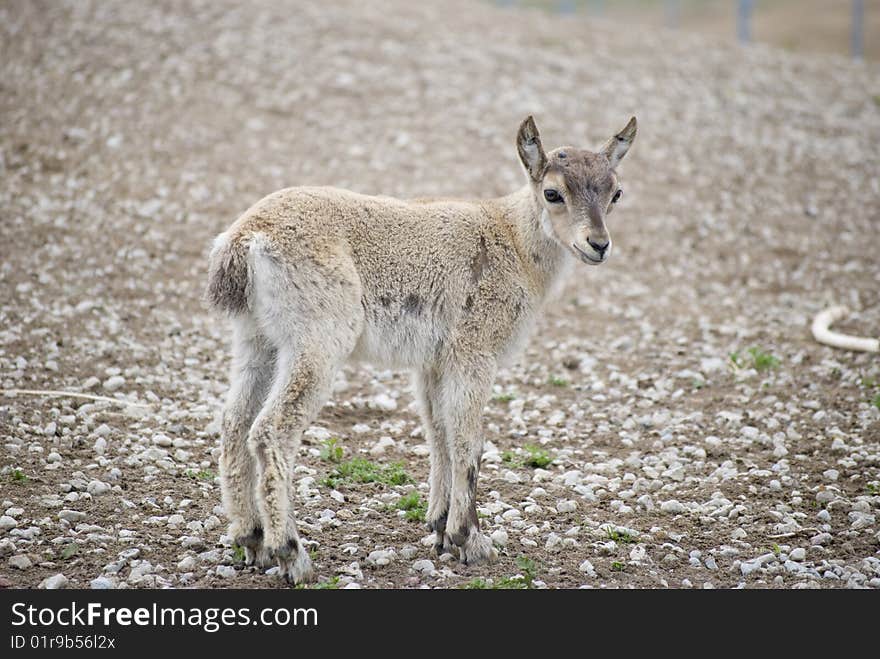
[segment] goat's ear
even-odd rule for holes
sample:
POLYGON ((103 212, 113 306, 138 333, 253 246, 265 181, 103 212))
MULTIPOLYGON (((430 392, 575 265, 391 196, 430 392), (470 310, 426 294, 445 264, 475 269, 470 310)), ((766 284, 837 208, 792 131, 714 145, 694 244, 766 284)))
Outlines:
POLYGON ((612 168, 615 168, 627 153, 635 138, 637 133, 637 122, 635 117, 632 117, 627 124, 626 127, 614 136, 603 146, 602 153, 607 156, 612 168))
POLYGON ((531 114, 520 125, 517 136, 517 145, 519 156, 531 179, 536 182, 541 180, 547 161, 538 130, 531 114))

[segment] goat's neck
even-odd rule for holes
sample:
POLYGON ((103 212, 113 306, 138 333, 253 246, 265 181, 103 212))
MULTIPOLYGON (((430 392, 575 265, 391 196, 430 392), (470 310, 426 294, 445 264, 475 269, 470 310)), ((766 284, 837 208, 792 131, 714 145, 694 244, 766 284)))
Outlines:
POLYGON ((502 206, 505 217, 511 228, 517 251, 526 268, 533 273, 534 284, 542 301, 551 293, 561 276, 565 273, 569 255, 559 242, 547 235, 542 225, 542 217, 543 209, 538 202, 529 184, 502 199, 502 206))

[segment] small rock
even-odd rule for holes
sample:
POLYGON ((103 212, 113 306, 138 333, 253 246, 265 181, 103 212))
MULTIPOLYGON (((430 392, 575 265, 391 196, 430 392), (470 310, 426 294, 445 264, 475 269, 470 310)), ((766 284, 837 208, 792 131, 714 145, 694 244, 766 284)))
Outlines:
POLYGON ((556 505, 556 509, 558 513, 565 513, 574 512, 577 508, 577 502, 573 500, 559 500, 556 505))
POLYGON ((662 502, 660 507, 662 512, 674 514, 679 514, 685 512, 686 508, 679 502, 674 499, 662 502))
POLYGON ((583 572, 588 576, 594 578, 597 576, 593 564, 588 560, 584 560, 579 566, 579 571, 583 572))
POLYGON ((109 491, 110 491, 111 487, 108 483, 97 480, 93 480, 88 483, 87 487, 87 491, 93 496, 99 496, 109 491))
POLYGON ((393 411, 397 409, 397 401, 389 395, 382 393, 375 396, 368 402, 368 407, 375 409, 386 411, 393 411))
POLYGON ((115 587, 114 582, 109 579, 105 577, 97 577, 90 582, 90 588, 95 590, 99 590, 114 589, 115 587))
POLYGON ((369 565, 381 566, 386 565, 391 563, 395 556, 393 551, 385 550, 377 550, 372 552, 367 556, 366 561, 369 565))
POLYGON ((17 527, 18 523, 12 516, 4 515, 0 517, 0 531, 7 531, 13 528, 17 527))
POLYGON ((388 449, 396 446, 396 442, 391 437, 383 436, 370 448, 370 455, 383 455, 388 449))
POLYGON ((81 386, 84 391, 90 391, 95 389, 102 383, 97 377, 91 376, 84 381, 81 386))
POLYGON ((226 565, 221 565, 216 567, 215 571, 216 575, 222 578, 231 578, 236 575, 236 571, 234 567, 226 565))
POLYGON ((700 365, 700 370, 703 374, 707 374, 715 372, 722 372, 727 370, 728 362, 718 357, 701 358, 700 365))
POLYGON ((69 522, 74 523, 81 521, 86 518, 86 514, 82 512, 68 509, 64 509, 57 514, 58 518, 69 522))
POLYGON ((825 545, 831 542, 833 539, 832 535, 828 533, 819 533, 811 538, 811 545, 818 546, 825 545))
POLYGON ((818 491, 815 498, 818 503, 828 503, 834 500, 837 496, 834 491, 830 490, 823 489, 823 490, 818 491))
POLYGON ((551 532, 548 536, 545 545, 545 550, 553 550, 557 548, 562 542, 562 538, 556 532, 551 532))
POLYGON ((431 576, 436 572, 435 567, 432 561, 425 559, 421 559, 423 560, 418 560, 413 563, 412 568, 413 570, 422 574, 426 576, 431 576))
POLYGON ((63 574, 59 573, 47 578, 40 583, 38 587, 42 589, 52 590, 65 588, 68 583, 68 579, 63 574))
POLYGON ((502 529, 498 529, 493 532, 490 536, 492 543, 499 547, 506 547, 508 540, 508 533, 502 529))
POLYGON ((10 566, 20 570, 24 570, 30 568, 32 565, 32 563, 28 556, 24 555, 17 555, 9 559, 8 563, 10 566))
POLYGON ((789 558, 794 561, 801 561, 805 560, 806 556, 806 549, 798 547, 792 550, 789 554, 789 558))
POLYGON ((103 437, 99 437, 95 442, 93 446, 93 450, 99 455, 105 455, 107 446, 107 441, 103 437))
POLYGON ((179 561, 177 565, 178 571, 183 572, 190 572, 194 570, 197 564, 195 557, 191 556, 187 556, 179 561))
POLYGON ((107 391, 111 392, 120 389, 125 383, 125 378, 121 376, 117 375, 116 376, 112 376, 103 382, 103 388, 107 391))

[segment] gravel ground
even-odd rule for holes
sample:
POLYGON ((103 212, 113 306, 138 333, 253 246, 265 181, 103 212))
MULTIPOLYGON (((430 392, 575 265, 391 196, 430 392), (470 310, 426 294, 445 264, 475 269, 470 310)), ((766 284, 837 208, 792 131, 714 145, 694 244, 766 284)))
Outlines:
POLYGON ((398 509, 401 496, 426 497, 427 451, 405 373, 348 368, 303 444, 295 473, 297 509, 322 582, 339 587, 736 587, 799 588, 880 587, 880 361, 873 355, 835 351, 811 341, 808 321, 826 304, 843 301, 857 311, 840 327, 864 335, 880 334, 880 67, 832 57, 794 55, 759 46, 743 49, 678 34, 462 2, 208 2, 13 2, 0 5, 0 383, 3 389, 62 389, 115 398, 130 405, 63 397, 0 396, 0 584, 15 587, 283 587, 278 578, 238 564, 219 502, 217 417, 227 382, 227 328, 200 303, 210 239, 260 196, 290 184, 325 184, 401 196, 496 196, 522 184, 512 138, 523 115, 535 113, 546 144, 597 145, 636 113, 641 133, 625 164, 622 205, 609 221, 616 253, 602 268, 575 268, 561 297, 549 307, 518 365, 502 372, 485 414, 487 446, 479 489, 481 523, 502 551, 497 564, 473 569, 431 554, 425 525, 398 509), (403 462, 412 484, 322 483, 337 467, 329 439, 337 439, 345 460, 358 456, 383 464, 403 462))

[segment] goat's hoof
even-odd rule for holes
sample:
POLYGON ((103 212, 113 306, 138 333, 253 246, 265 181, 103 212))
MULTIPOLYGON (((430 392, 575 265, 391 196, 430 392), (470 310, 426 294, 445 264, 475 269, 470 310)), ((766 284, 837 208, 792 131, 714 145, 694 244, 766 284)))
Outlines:
POLYGON ((459 551, 461 563, 471 566, 491 563, 498 559, 498 554, 490 539, 479 532, 474 530, 470 533, 459 551))
POLYGON ((257 548, 244 547, 244 563, 249 566, 254 565, 258 567, 267 567, 273 564, 273 558, 264 547, 261 546, 257 548))
POLYGON ((255 565, 264 566, 271 560, 263 545, 263 530, 259 527, 253 529, 250 533, 234 536, 233 543, 243 549, 244 553, 244 563, 247 565, 255 565))
POLYGON ((297 538, 291 538, 284 544, 268 551, 269 555, 276 560, 279 570, 279 575, 289 583, 295 585, 315 582, 315 575, 309 555, 305 548, 297 538))
POLYGON ((297 553, 285 559, 278 559, 279 573, 288 583, 294 585, 312 583, 316 581, 315 573, 312 566, 311 560, 306 550, 300 549, 297 553))
POLYGON ((455 546, 448 535, 442 532, 435 532, 435 536, 433 548, 433 552, 438 558, 445 553, 452 553, 455 546))

